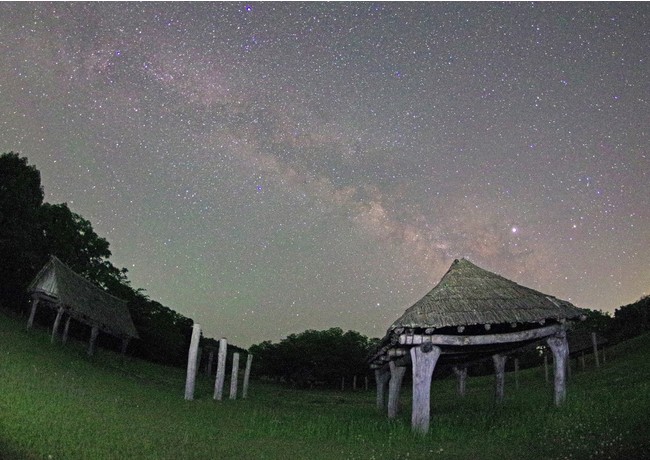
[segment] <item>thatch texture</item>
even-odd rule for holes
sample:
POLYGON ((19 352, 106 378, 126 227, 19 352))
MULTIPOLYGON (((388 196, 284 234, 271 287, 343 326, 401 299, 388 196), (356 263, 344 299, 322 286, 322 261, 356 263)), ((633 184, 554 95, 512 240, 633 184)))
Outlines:
POLYGON ((576 318, 582 315, 582 311, 570 303, 523 286, 479 267, 464 259, 454 261, 454 262, 438 284, 420 300, 406 310, 404 314, 390 326, 389 331, 398 328, 439 328, 451 326, 469 326, 479 324, 522 323, 532 323, 544 320, 562 320, 576 318))
POLYGON ((125 301, 109 294, 82 276, 73 271, 56 257, 52 256, 50 260, 39 272, 28 288, 31 293, 47 301, 62 305, 70 316, 84 323, 95 326, 114 336, 137 338, 137 333, 125 301))

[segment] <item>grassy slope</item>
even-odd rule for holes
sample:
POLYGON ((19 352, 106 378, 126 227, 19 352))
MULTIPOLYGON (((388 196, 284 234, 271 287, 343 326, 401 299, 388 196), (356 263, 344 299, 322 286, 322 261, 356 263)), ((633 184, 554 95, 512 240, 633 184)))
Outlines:
POLYGON ((0 458, 44 458, 65 459, 88 458, 238 458, 329 459, 352 458, 477 458, 481 459, 556 458, 650 458, 650 337, 646 335, 610 350, 607 363, 599 370, 574 371, 566 405, 559 409, 552 407, 552 392, 540 369, 521 372, 519 390, 515 390, 512 375, 507 376, 506 400, 502 406, 493 405, 491 378, 469 379, 467 397, 457 398, 453 380, 434 381, 432 389, 432 421, 430 433, 423 438, 410 434, 408 390, 404 396, 404 411, 398 420, 390 422, 374 409, 374 392, 304 392, 253 382, 248 400, 213 402, 208 379, 199 380, 195 401, 183 401, 184 370, 165 368, 100 350, 93 360, 85 356, 85 344, 51 345, 45 331, 25 331, 23 323, 0 315, 0 458))

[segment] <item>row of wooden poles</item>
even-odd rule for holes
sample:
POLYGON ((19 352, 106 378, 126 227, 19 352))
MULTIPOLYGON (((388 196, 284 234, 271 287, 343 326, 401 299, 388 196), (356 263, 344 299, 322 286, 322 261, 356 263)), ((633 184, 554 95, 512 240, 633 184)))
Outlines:
MULTIPOLYGON (((194 324, 193 327, 190 346, 188 354, 188 358, 185 391, 184 400, 193 400, 194 396, 196 377, 199 365, 199 346, 201 331, 200 324, 194 324)), ((219 342, 219 347, 217 359, 217 367, 214 390, 213 399, 218 400, 223 400, 223 390, 226 372, 227 340, 223 337, 219 342)), ((229 399, 233 400, 237 399, 240 353, 234 353, 233 356, 231 374, 229 399)), ((248 394, 249 381, 253 355, 248 353, 244 376, 242 394, 244 400, 248 394)), ((208 374, 211 375, 211 367, 213 356, 211 350, 208 366, 208 374)))

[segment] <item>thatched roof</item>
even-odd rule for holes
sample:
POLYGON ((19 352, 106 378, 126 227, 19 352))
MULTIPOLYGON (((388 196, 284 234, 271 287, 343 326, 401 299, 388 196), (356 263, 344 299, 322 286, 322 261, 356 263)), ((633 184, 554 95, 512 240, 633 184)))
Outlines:
POLYGON ((522 323, 532 323, 544 320, 562 320, 580 317, 584 313, 570 303, 520 285, 503 277, 478 267, 465 259, 453 261, 450 268, 437 285, 419 301, 405 311, 405 313, 390 326, 389 331, 398 328, 439 328, 451 326, 469 326, 479 324, 522 323))
POLYGON ((29 291, 43 299, 63 306, 73 318, 90 325, 96 325, 107 333, 120 337, 138 337, 137 333, 125 301, 109 294, 82 276, 75 272, 53 255, 47 264, 42 268, 28 287, 29 291))

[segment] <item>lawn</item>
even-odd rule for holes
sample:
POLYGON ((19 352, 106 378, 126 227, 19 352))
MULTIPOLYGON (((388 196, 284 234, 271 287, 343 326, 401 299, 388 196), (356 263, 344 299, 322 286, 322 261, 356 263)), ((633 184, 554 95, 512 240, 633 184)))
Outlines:
POLYGON ((85 355, 85 343, 51 344, 45 330, 25 330, 23 322, 0 314, 0 459, 184 459, 364 459, 429 458, 451 459, 592 458, 650 458, 650 336, 646 335, 609 349, 606 363, 597 370, 590 361, 586 371, 575 368, 568 387, 567 403, 559 409, 552 405, 552 388, 539 368, 520 372, 518 390, 510 373, 506 378, 506 398, 502 405, 494 405, 492 377, 469 378, 467 396, 457 397, 453 379, 434 380, 432 387, 432 420, 430 432, 424 437, 411 434, 409 390, 405 387, 402 413, 396 421, 389 421, 375 409, 374 391, 300 391, 252 380, 248 400, 212 400, 212 383, 205 375, 198 379, 195 401, 183 401, 185 370, 160 366, 101 350, 92 359, 85 355))

